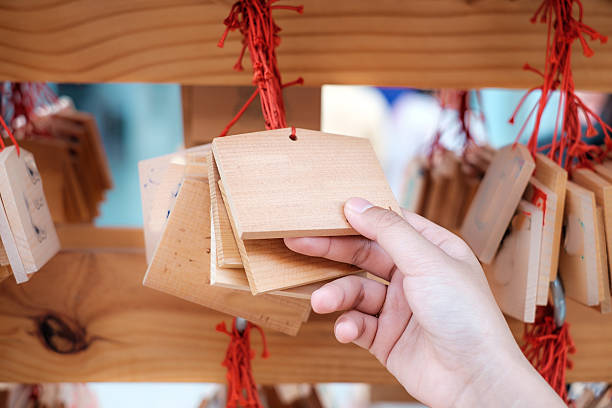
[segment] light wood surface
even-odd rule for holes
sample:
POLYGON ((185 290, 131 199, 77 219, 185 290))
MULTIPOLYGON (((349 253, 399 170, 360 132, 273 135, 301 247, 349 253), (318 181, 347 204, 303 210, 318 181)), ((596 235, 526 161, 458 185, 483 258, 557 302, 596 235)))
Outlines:
POLYGON ((605 232, 603 211, 601 207, 597 206, 597 213, 596 234, 596 248, 598 255, 597 269, 598 275, 598 292, 600 304, 599 308, 602 313, 608 313, 612 312, 612 302, 610 290, 610 285, 608 263, 608 257, 605 242, 605 232))
MULTIPOLYGON (((211 226, 211 237, 210 244, 211 248, 210 285, 250 292, 250 286, 244 268, 226 268, 218 266, 216 260, 216 243, 214 227, 211 226)), ((302 299, 310 299, 313 292, 329 281, 324 281, 282 290, 268 292, 272 295, 287 296, 302 299)))
MULTIPOLYGON (((516 87, 529 88, 541 82, 539 76, 521 69, 526 62, 543 69, 547 26, 529 22, 539 4, 531 0, 493 1, 422 0, 387 2, 340 0, 304 0, 304 15, 282 10, 274 12, 275 19, 282 28, 279 62, 285 82, 303 76, 307 85, 314 86, 328 83, 365 84, 430 88, 516 87)), ((241 74, 232 70, 240 51, 241 35, 230 33, 224 48, 218 48, 217 43, 224 29, 222 22, 229 12, 231 2, 207 0, 153 0, 145 2, 127 2, 123 0, 54 2, 47 0, 31 0, 15 2, 3 0, 1 4, 0 27, 4 41, 1 46, 0 78, 18 80, 45 80, 61 82, 177 82, 186 84, 249 85, 253 82, 249 66, 241 74)), ((593 43, 595 57, 586 59, 577 48, 572 59, 576 86, 580 89, 612 90, 612 47, 593 43)), ((612 35, 612 4, 607 0, 584 0, 585 22, 606 35, 612 35)))
POLYGON ((521 199, 508 230, 493 261, 490 265, 483 265, 490 287, 501 310, 507 315, 527 323, 531 323, 535 320, 536 301, 540 264, 540 245, 542 238, 543 216, 542 211, 533 204, 521 199))
POLYGON ((227 204, 222 180, 219 185, 223 201, 229 216, 250 288, 253 294, 257 294, 300 286, 336 278, 357 272, 358 268, 350 265, 325 259, 306 256, 289 250, 284 243, 283 239, 270 239, 242 240, 237 235, 231 210, 227 204))
POLYGON ((566 186, 568 177, 567 171, 561 167, 545 155, 538 153, 535 157, 536 168, 533 177, 543 184, 546 187, 556 194, 557 198, 555 215, 554 230, 551 267, 549 276, 551 281, 555 280, 558 272, 559 254, 561 246, 561 238, 563 226, 563 218, 565 203, 566 186))
POLYGON ((540 247, 540 263, 538 277, 538 284, 536 302, 537 305, 546 305, 548 301, 548 294, 550 281, 551 265, 553 261, 553 247, 556 233, 555 228, 557 204, 557 195, 532 176, 525 191, 523 198, 527 201, 535 205, 541 210, 543 215, 542 236, 540 247))
POLYGON ((182 175, 178 171, 173 172, 174 178, 167 177, 168 169, 171 165, 184 165, 186 162, 187 155, 201 153, 210 150, 210 145, 201 145, 181 151, 140 161, 138 164, 139 182, 143 219, 143 226, 146 255, 148 264, 152 258, 153 254, 160 237, 160 229, 154 231, 150 225, 157 225, 164 226, 167 218, 168 211, 170 211, 174 203, 177 190, 181 183, 182 175), (164 198, 165 207, 157 211, 153 211, 154 204, 156 197, 164 198), (152 211, 154 217, 157 212, 157 220, 152 219, 152 211))
POLYGON ((560 254, 559 269, 564 285, 566 296, 576 300, 588 306, 595 306, 599 304, 599 292, 598 285, 596 240, 595 236, 596 208, 594 193, 568 180, 567 185, 565 211, 564 217, 565 233, 560 254))
POLYGON ((238 291, 210 285, 210 196, 207 180, 185 179, 182 185, 164 231, 146 273, 143 283, 144 285, 235 316, 239 316, 261 325, 292 335, 297 334, 305 316, 310 313, 310 303, 306 300, 294 299, 270 295, 254 297, 248 292, 238 291))
MULTIPOLYGON (((600 239, 597 233, 597 244, 600 244, 606 248, 596 248, 600 251, 605 251, 609 254, 612 254, 612 183, 590 169, 576 169, 572 174, 572 180, 583 187, 591 191, 595 194, 595 199, 598 210, 602 212, 603 224, 598 230, 603 228, 604 239, 600 239)), ((600 299, 605 298, 608 303, 601 307, 602 311, 609 311, 609 284, 606 291, 601 287, 604 283, 603 278, 599 280, 600 286, 600 299)), ((605 275, 609 275, 609 270, 612 265, 612 259, 606 258, 607 264, 600 269, 598 268, 598 273, 602 273, 605 268, 605 275)))
POLYGON ((369 140, 362 138, 330 134, 302 129, 296 129, 297 140, 290 139, 291 129, 274 130, 217 138, 212 143, 212 149, 223 185, 238 238, 245 240, 310 236, 353 235, 357 234, 345 218, 343 210, 344 204, 350 197, 362 197, 374 204, 400 213, 399 206, 390 188, 369 140))
POLYGON ((212 152, 207 156, 208 166, 208 179, 210 192, 211 210, 211 219, 214 230, 215 243, 216 247, 216 262, 219 267, 224 268, 241 268, 244 276, 243 266, 240 254, 225 205, 222 200, 221 193, 219 186, 220 176, 212 152))
POLYGON ((530 153, 525 146, 519 144, 505 146, 496 153, 482 181, 466 215, 459 234, 469 245, 481 262, 487 264, 492 261, 524 192, 534 169, 535 165, 530 153))
MULTIPOLYGON (((180 381, 185 382, 225 382, 225 368, 221 366, 228 342, 228 338, 213 329, 221 320, 230 321, 228 316, 166 294, 142 286, 142 276, 146 265, 144 253, 107 248, 61 252, 25 285, 17 285, 11 278, 0 283, 0 381, 27 383, 54 382, 123 381, 156 382, 180 381), (60 333, 61 326, 68 327, 68 332, 60 333), (41 335, 41 329, 45 329, 46 338, 41 335), (68 333, 77 335, 72 340, 68 333), (69 284, 56 285, 61 281, 69 284)), ((333 338, 332 332, 335 316, 313 315, 296 338, 266 329, 271 356, 268 360, 253 359, 255 377, 260 385, 287 382, 358 382, 396 384, 373 356, 353 345, 342 345, 333 338)), ((612 315, 602 315, 597 311, 568 299, 567 316, 578 352, 570 357, 575 367, 568 371, 568 381, 612 381, 612 315)), ((523 324, 510 318, 509 325, 518 339, 522 334, 523 324)), ((106 237, 112 234, 105 229, 93 228, 88 232, 94 236, 106 237)), ((261 349, 260 337, 252 336, 253 347, 257 354, 261 349)), ((125 231, 117 230, 113 235, 132 234, 132 230, 125 231)))

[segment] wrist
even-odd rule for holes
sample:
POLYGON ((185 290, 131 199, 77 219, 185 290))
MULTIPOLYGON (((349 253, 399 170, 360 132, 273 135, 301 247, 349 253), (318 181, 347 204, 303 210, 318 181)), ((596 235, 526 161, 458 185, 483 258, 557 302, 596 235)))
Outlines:
POLYGON ((531 365, 516 345, 512 348, 503 353, 503 348, 494 351, 480 370, 475 371, 471 379, 466 385, 464 392, 460 395, 456 402, 456 406, 461 407, 489 406, 504 407, 538 407, 545 406, 550 407, 565 406, 560 398, 548 384, 531 365))

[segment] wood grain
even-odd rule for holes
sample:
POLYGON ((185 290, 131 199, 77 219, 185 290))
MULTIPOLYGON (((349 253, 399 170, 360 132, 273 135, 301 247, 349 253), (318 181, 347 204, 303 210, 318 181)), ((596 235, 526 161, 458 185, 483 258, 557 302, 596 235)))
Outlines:
POLYGON ((595 306, 599 304, 599 292, 598 285, 596 240, 595 236, 596 208, 594 193, 568 180, 567 185, 565 211, 564 217, 565 233, 559 261, 559 272, 563 281, 566 296, 576 300, 588 306, 595 306))
POLYGON ((355 273, 360 269, 356 267, 343 263, 333 261, 323 258, 310 257, 289 250, 281 238, 271 239, 243 240, 238 237, 231 211, 227 203, 222 181, 219 184, 222 198, 227 210, 251 291, 254 295, 267 292, 295 287, 328 280, 355 273))
POLYGON ((558 271, 559 255, 561 244, 561 238, 563 226, 563 218, 565 203, 566 186, 568 177, 567 171, 561 167, 545 155, 538 153, 535 157, 536 168, 533 177, 543 184, 546 187, 556 194, 557 198, 555 217, 553 244, 552 251, 553 249, 550 276, 551 281, 556 279, 558 271))
MULTIPOLYGON (((250 292, 250 286, 244 268, 226 268, 218 266, 216 260, 216 240, 214 227, 211 226, 210 252, 211 256, 210 275, 210 285, 250 292)), ((310 299, 313 292, 329 281, 315 283, 277 291, 270 291, 270 295, 286 296, 301 299, 310 299)))
MULTIPOLYGON (((17 285, 11 278, 0 283, 0 381, 25 383, 111 381, 163 382, 173 381, 194 382, 225 382, 225 369, 221 364, 229 339, 214 330, 216 324, 229 318, 223 314, 142 286, 141 281, 146 264, 144 252, 124 251, 134 244, 122 241, 119 236, 135 234, 132 230, 110 230, 92 227, 91 236, 106 237, 101 240, 102 248, 98 250, 94 237, 90 241, 92 248, 61 252, 25 285, 17 285), (58 332, 57 322, 64 322, 72 333, 82 333, 72 340, 58 332), (108 248, 105 241, 114 234, 118 237, 116 248, 108 248), (41 328, 49 328, 47 338, 41 336, 41 328), (70 283, 57 285, 60 281, 70 283)), ((335 382, 364 382, 378 384, 396 384, 395 380, 368 352, 353 345, 342 345, 335 340, 332 332, 335 316, 314 315, 302 328, 299 336, 291 337, 272 331, 265 331, 272 356, 264 361, 257 356, 253 362, 255 376, 259 384, 335 382)), ((568 381, 612 381, 612 315, 605 315, 568 299, 567 316, 578 352, 570 357, 575 367, 568 371, 568 381)), ((510 318, 509 324, 517 339, 522 336, 523 324, 510 318)), ((252 338, 256 354, 261 350, 261 342, 257 335, 252 338)))
POLYGON ((344 204, 350 197, 362 197, 374 204, 400 213, 399 206, 389 186, 369 140, 362 138, 338 135, 303 129, 296 129, 297 140, 290 139, 291 129, 279 129, 213 139, 212 148, 219 173, 228 199, 225 203, 230 209, 238 238, 245 240, 310 236, 357 235, 346 219, 343 210, 344 204))
MULTIPOLYGON (((612 254, 612 183, 589 169, 576 169, 572 174, 572 179, 578 184, 591 191, 595 194, 595 199, 598 210, 602 212, 603 224, 598 230, 603 228, 604 239, 599 238, 599 232, 597 235, 597 243, 605 247, 598 248, 598 251, 605 251, 609 254, 612 254)), ((600 274, 600 301, 607 293, 607 304, 601 307, 602 311, 609 309, 610 305, 609 292, 609 283, 606 291, 601 285, 605 284, 600 274)), ((607 263, 601 269, 597 268, 600 273, 605 269, 605 274, 609 276, 609 271, 612 264, 612 259, 605 258, 607 263)))
POLYGON ((143 280, 144 285, 235 316, 240 316, 253 322, 292 335, 296 335, 305 317, 311 311, 308 300, 294 299, 270 295, 255 297, 248 293, 210 285, 210 198, 207 180, 185 179, 182 185, 164 231, 143 280))
POLYGON ((466 215, 459 234, 469 245, 481 262, 486 264, 492 261, 524 192, 535 166, 534 162, 528 149, 522 145, 508 145, 498 151, 491 162, 466 215))
POLYGON ((598 256, 597 268, 598 276, 598 292, 600 304, 599 308, 602 313, 608 313, 612 312, 612 302, 610 290, 610 286, 608 262, 608 258, 606 246, 605 229, 603 210, 601 207, 597 207, 596 239, 596 248, 598 256))
POLYGON ((527 323, 531 323, 535 320, 536 301, 540 264, 540 244, 542 239, 543 213, 533 204, 521 199, 508 230, 493 261, 490 265, 483 265, 490 287, 501 310, 507 315, 527 323))
MULTIPOLYGON (((543 69, 546 28, 544 24, 531 24, 529 20, 539 5, 530 0, 492 1, 420 0, 391 2, 304 0, 304 15, 288 11, 275 11, 274 15, 282 30, 282 42, 278 51, 280 67, 287 82, 302 75, 309 86, 333 83, 440 88, 508 87, 529 88, 540 82, 540 77, 520 69, 526 62, 543 69)), ((250 68, 239 74, 232 70, 240 50, 240 35, 231 33, 224 48, 218 48, 217 43, 224 29, 222 22, 229 11, 230 2, 189 0, 154 0, 142 2, 80 0, 68 2, 51 2, 47 0, 7 1, 0 2, 0 32, 5 40, 0 43, 0 78, 15 80, 45 80, 61 82, 176 82, 187 84, 248 85, 252 83, 250 68)), ((573 58, 574 75, 578 89, 612 90, 612 47, 593 44, 596 56, 588 59, 577 49, 573 58)), ((612 35, 612 4, 606 0, 584 0, 585 22, 608 36, 612 35)))
POLYGON ((180 174, 174 173, 177 177, 171 178, 167 177, 166 175, 171 164, 185 164, 187 155, 208 151, 211 145, 202 145, 196 147, 173 153, 140 161, 138 164, 139 182, 143 219, 145 247, 148 264, 149 263, 160 237, 159 231, 154 231, 149 227, 152 223, 164 226, 168 215, 167 214, 171 209, 182 178, 180 174), (162 209, 161 220, 159 218, 160 212, 157 211, 158 220, 152 220, 152 212, 153 206, 156 196, 166 197, 166 214, 162 209), (159 191, 161 185, 165 185, 163 191, 159 191))
POLYGON ((216 262, 219 267, 224 268, 236 268, 243 269, 243 265, 240 254, 225 205, 222 200, 221 193, 219 186, 220 176, 212 152, 207 156, 208 166, 208 179, 210 192, 211 210, 211 220, 213 225, 216 249, 216 262))
POLYGON ((535 205, 542 210, 543 215, 542 238, 540 248, 540 261, 536 302, 537 305, 546 305, 548 302, 548 295, 551 269, 551 265, 553 261, 554 245, 556 230, 556 225, 557 195, 534 177, 529 180, 529 183, 522 198, 535 205))

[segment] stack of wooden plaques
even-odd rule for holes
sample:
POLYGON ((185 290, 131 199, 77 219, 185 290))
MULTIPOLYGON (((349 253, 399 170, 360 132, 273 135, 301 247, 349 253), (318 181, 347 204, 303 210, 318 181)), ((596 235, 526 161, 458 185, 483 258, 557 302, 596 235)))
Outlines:
POLYGON ((18 283, 27 282, 32 274, 38 271, 44 265, 59 251, 59 240, 49 210, 43 189, 41 177, 32 154, 23 148, 18 150, 14 145, 0 150, 0 280, 4 280, 12 274, 18 283))
MULTIPOLYGON (((421 193, 421 197, 410 197, 406 202, 415 203, 413 208, 442 225, 459 233, 471 247, 483 265, 492 290, 502 310, 508 315, 526 322, 534 322, 536 306, 548 304, 549 283, 560 274, 567 296, 589 306, 596 307, 603 313, 611 313, 610 288, 610 268, 612 245, 612 163, 594 164, 594 170, 578 169, 573 172, 569 182, 567 172, 546 156, 539 154, 533 157, 523 145, 505 147, 496 152, 486 149, 469 152, 466 156, 472 175, 456 170, 458 158, 447 152, 433 160, 431 165, 421 160, 413 163, 407 171, 407 186, 421 193), (448 183, 463 183, 463 193, 455 193, 448 183), (467 207, 466 213, 455 217, 457 206, 467 207), (439 178, 447 183, 441 188, 439 178)), ((460 160, 464 169, 466 160, 460 160)))
POLYGON ((104 199, 106 191, 112 188, 112 177, 95 119, 92 115, 67 108, 49 115, 37 118, 36 131, 28 133, 27 138, 18 142, 33 154, 36 159, 42 179, 45 181, 45 190, 53 220, 57 223, 91 222, 99 213, 99 205, 104 199))
POLYGON ((290 138, 291 128, 214 139, 210 153, 208 145, 189 149, 184 152, 144 161, 139 164, 146 243, 149 265, 144 281, 145 285, 294 336, 309 316, 311 293, 330 279, 361 272, 356 267, 320 258, 312 258, 289 251, 282 240, 286 237, 356 235, 342 214, 344 202, 352 196, 361 196, 376 204, 399 212, 399 208, 370 145, 366 139, 327 134, 297 128, 295 140, 290 138))

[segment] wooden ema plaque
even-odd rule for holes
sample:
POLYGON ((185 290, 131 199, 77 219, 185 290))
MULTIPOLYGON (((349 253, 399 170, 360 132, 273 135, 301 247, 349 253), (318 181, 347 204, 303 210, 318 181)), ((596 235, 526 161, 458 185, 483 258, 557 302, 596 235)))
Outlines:
POLYGON ((15 279, 19 283, 26 282, 31 274, 37 271, 53 257, 59 250, 60 246, 59 241, 44 194, 42 181, 32 154, 21 148, 19 156, 15 146, 9 146, 0 153, 0 195, 2 203, 0 207, 0 236, 15 279))
MULTIPOLYGON (((143 281, 144 285, 228 314, 243 317, 255 323, 294 336, 310 313, 310 305, 308 300, 270 295, 254 296, 247 292, 212 286, 210 284, 211 249, 210 244, 210 194, 206 178, 207 170, 199 170, 194 172, 200 176, 184 178, 172 209, 143 281)), ((191 173, 187 164, 186 173, 191 173)))
POLYGON ((599 304, 599 289, 597 264, 598 262, 596 228, 597 214, 594 193, 568 180, 567 187, 564 220, 565 234, 562 241, 559 264, 559 272, 563 281, 566 295, 588 306, 595 306, 599 304))
POLYGON ((556 225, 557 195, 545 186, 534 177, 532 177, 525 191, 523 198, 527 201, 537 206, 543 212, 542 241, 540 247, 540 261, 536 305, 547 305, 551 270, 551 265, 553 261, 553 257, 555 241, 556 225))
POLYGON ((213 139, 212 148, 227 198, 226 202, 234 222, 237 237, 244 240, 310 236, 357 235, 343 216, 343 204, 351 197, 362 197, 379 206, 399 212, 399 208, 368 139, 329 134, 311 130, 297 129, 295 141, 290 138, 291 129, 280 129, 213 139))
POLYGON ((468 211, 459 234, 464 238, 479 259, 486 264, 491 262, 500 244, 504 234, 516 210, 534 169, 535 165, 530 153, 525 146, 516 144, 504 147, 497 152, 488 168, 468 211))
POLYGON ((505 314, 527 323, 533 322, 535 318, 536 300, 540 262, 540 245, 542 237, 542 224, 543 218, 542 211, 534 205, 522 200, 519 204, 503 241, 492 263, 484 267, 489 284, 499 306, 505 314))

